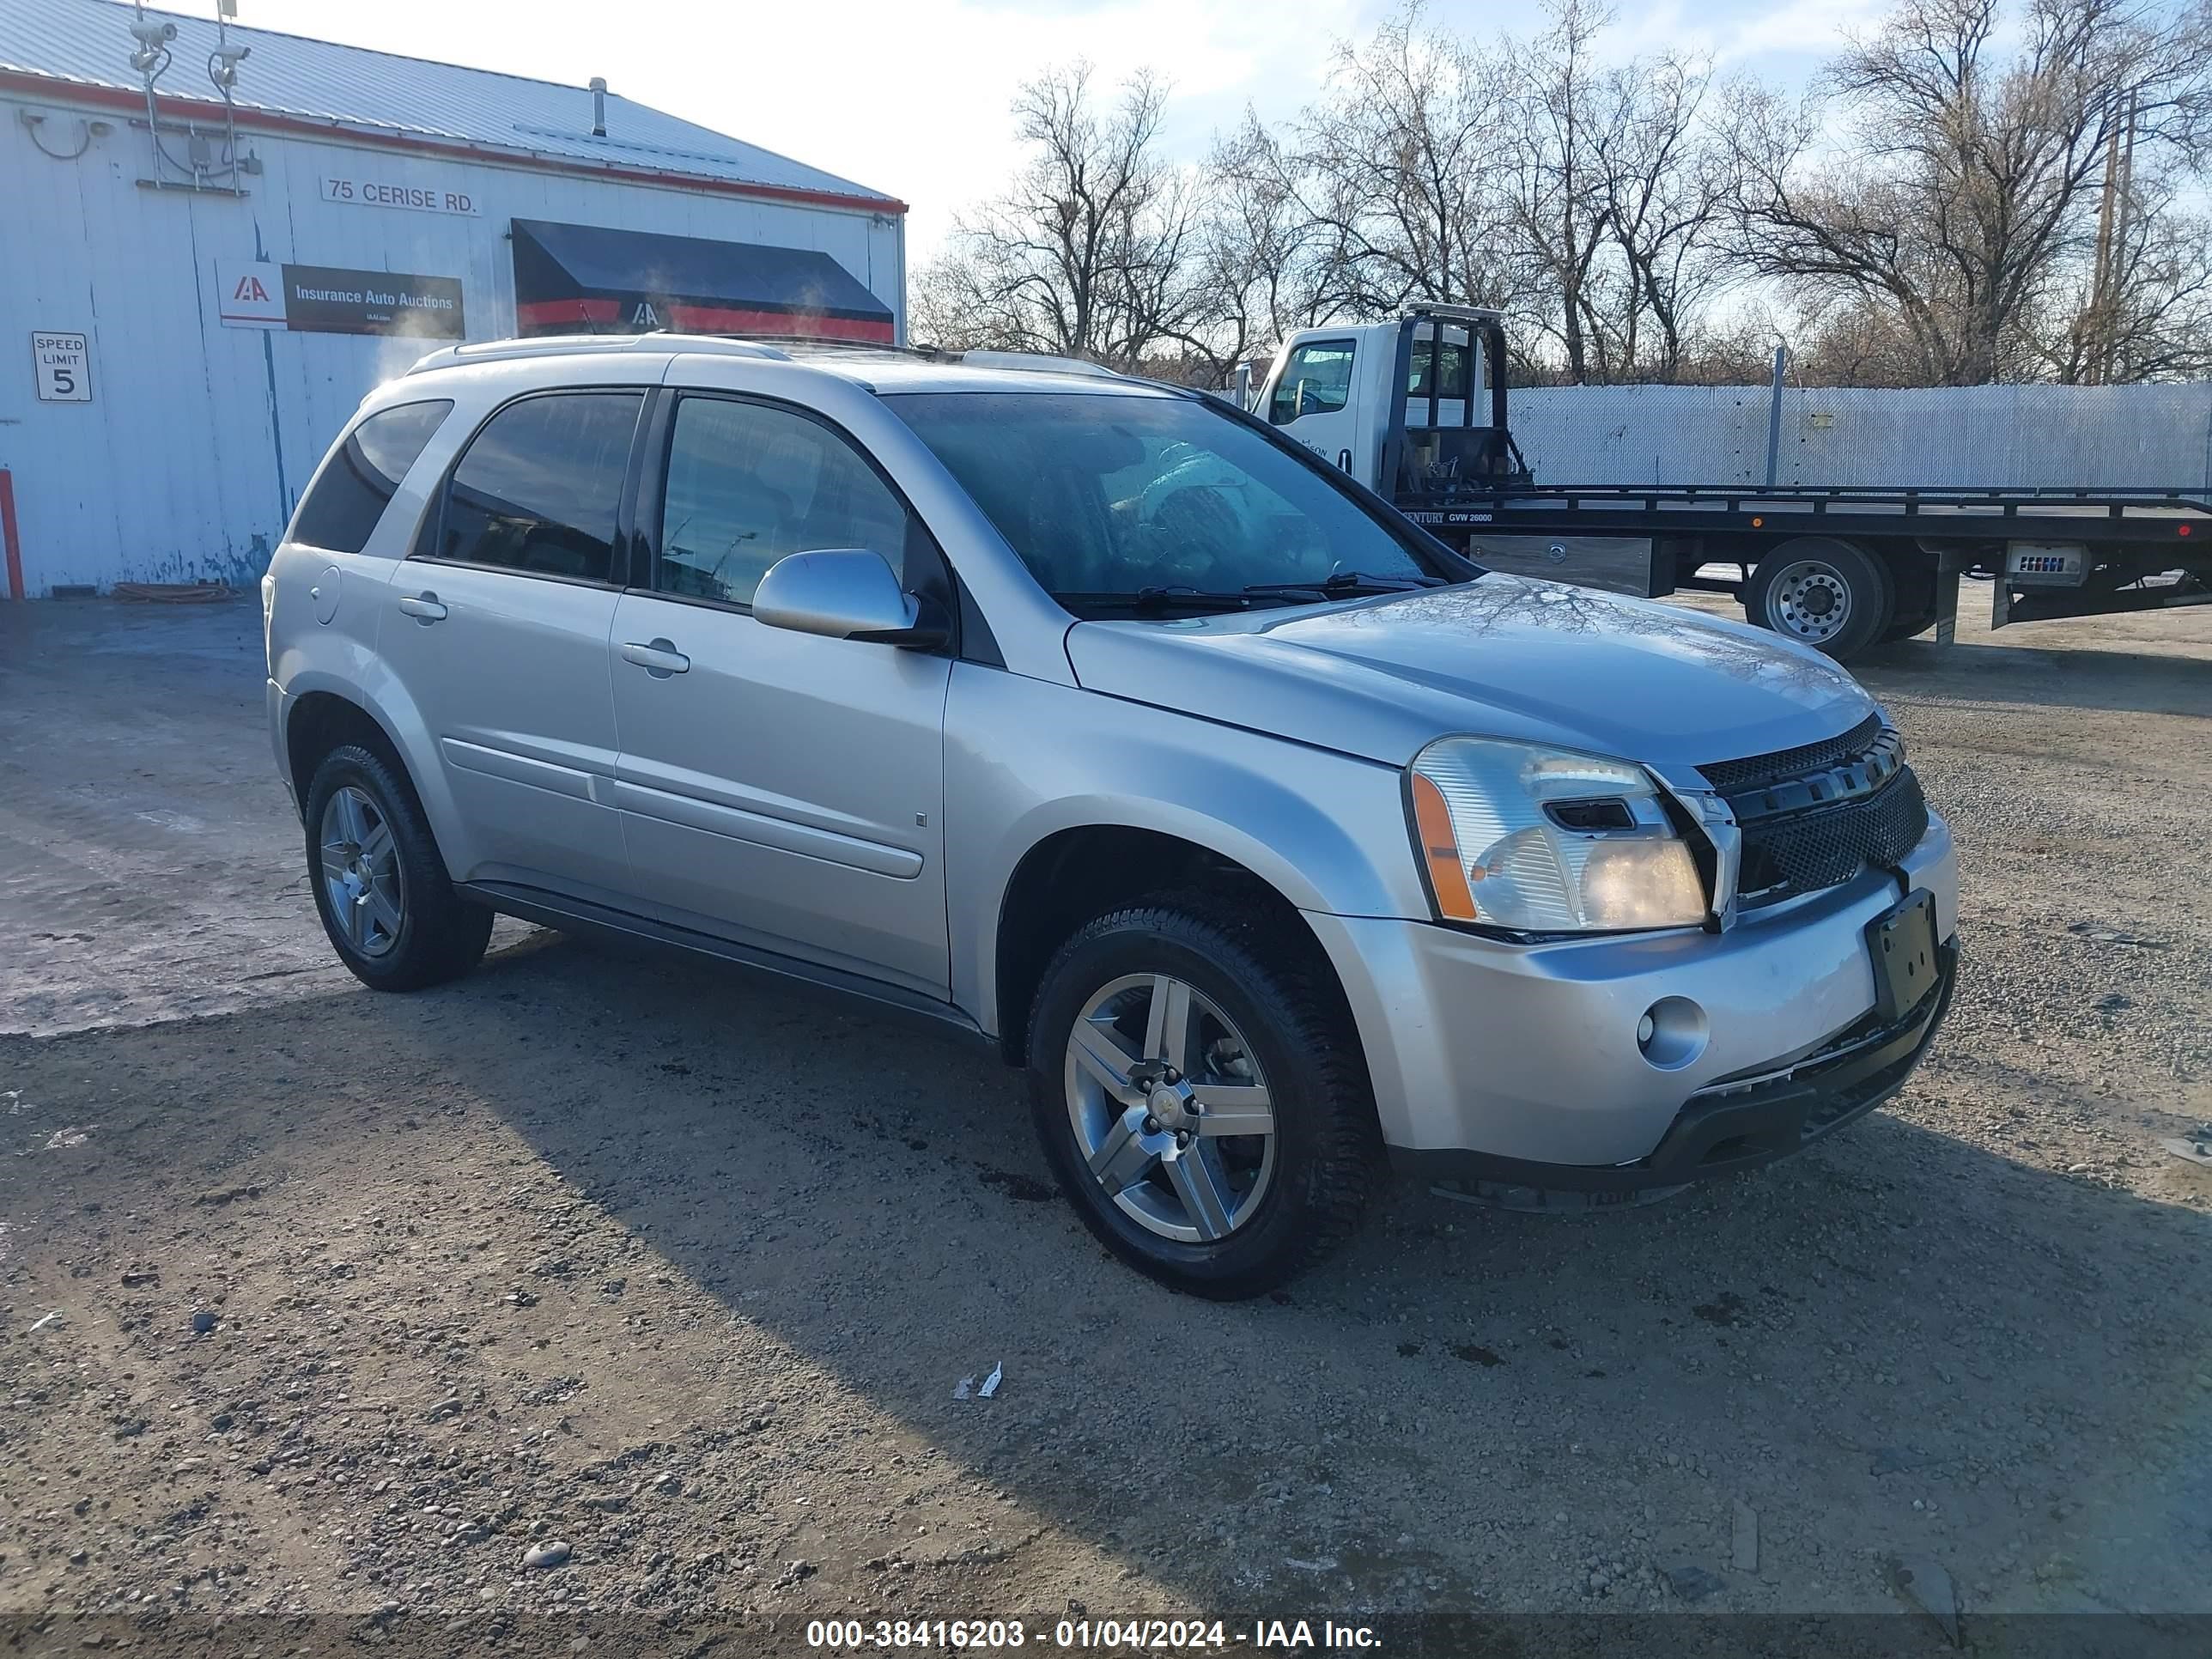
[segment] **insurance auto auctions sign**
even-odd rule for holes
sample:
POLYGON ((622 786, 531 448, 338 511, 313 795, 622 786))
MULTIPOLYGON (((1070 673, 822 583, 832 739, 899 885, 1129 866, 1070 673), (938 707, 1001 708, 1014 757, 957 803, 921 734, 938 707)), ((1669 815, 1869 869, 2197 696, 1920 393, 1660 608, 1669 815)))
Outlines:
POLYGON ((297 264, 226 260, 218 263, 219 318, 224 325, 318 332, 460 339, 465 329, 462 288, 459 279, 436 276, 297 264))

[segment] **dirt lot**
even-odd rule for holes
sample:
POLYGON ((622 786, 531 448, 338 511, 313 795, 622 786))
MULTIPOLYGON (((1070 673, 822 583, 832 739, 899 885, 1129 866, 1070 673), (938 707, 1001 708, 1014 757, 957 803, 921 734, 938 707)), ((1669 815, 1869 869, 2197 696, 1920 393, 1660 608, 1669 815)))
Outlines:
POLYGON ((0 1614, 128 1616, 173 1609, 343 1611, 459 1632, 568 1609, 653 1618, 1176 1612, 1353 1617, 1388 1609, 1892 1611, 1898 1562, 1948 1575, 1966 1612, 2212 1613, 2212 1187, 2157 1143, 2212 1115, 2212 613, 1974 635, 1948 654, 1911 642, 1866 666, 1963 848, 1967 965, 1953 1023, 1907 1092, 1853 1131, 1785 1165, 1635 1212, 1581 1219, 1500 1214, 1401 1189, 1333 1266, 1273 1300, 1226 1309, 1176 1297, 1109 1263, 1048 1189, 1011 1077, 970 1052, 692 963, 637 960, 506 924, 478 975, 434 994, 378 997, 332 966, 304 890, 298 836, 268 759, 252 607, 173 613, 95 605, 0 607, 0 1614), (955 1400, 955 1384, 1004 1365, 996 1398, 955 1400), (526 1550, 557 1540, 565 1561, 526 1567, 526 1550))

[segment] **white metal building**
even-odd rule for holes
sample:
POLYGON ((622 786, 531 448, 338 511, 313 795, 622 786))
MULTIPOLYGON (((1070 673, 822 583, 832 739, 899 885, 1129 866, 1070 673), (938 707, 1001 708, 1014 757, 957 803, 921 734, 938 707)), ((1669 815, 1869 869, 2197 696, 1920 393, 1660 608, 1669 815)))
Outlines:
POLYGON ((101 0, 0 0, 0 516, 10 553, 6 593, 34 597, 131 581, 255 581, 313 466, 363 392, 441 343, 514 334, 672 326, 894 340, 904 337, 903 204, 892 198, 610 94, 380 53, 101 0))

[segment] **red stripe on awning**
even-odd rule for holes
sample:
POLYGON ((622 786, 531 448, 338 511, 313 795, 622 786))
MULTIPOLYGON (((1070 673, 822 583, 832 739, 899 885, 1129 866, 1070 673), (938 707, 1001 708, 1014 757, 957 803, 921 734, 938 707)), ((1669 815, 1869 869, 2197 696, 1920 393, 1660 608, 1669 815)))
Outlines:
MULTIPOLYGON (((669 304, 659 307, 665 326, 678 331, 704 333, 764 334, 890 343, 895 340, 894 325, 888 320, 850 319, 752 308, 669 304)), ((526 301, 517 305, 517 328, 524 332, 621 323, 627 306, 634 309, 635 301, 586 298, 526 301)))
POLYGON ((518 330, 556 329, 574 325, 606 324, 620 320, 621 302, 607 299, 560 299, 523 302, 517 305, 518 330))
POLYGON ((890 343, 894 341, 894 325, 888 319, 862 319, 752 308, 671 303, 666 308, 669 325, 687 331, 717 333, 763 333, 890 343))

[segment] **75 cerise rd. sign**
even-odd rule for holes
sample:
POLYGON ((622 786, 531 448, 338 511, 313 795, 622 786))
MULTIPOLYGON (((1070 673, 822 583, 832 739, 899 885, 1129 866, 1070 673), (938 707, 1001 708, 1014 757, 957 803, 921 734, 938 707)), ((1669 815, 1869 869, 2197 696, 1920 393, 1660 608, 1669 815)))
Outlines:
POLYGON ((324 200, 414 211, 479 216, 480 207, 471 193, 455 189, 419 185, 367 175, 325 175, 321 182, 324 200))

